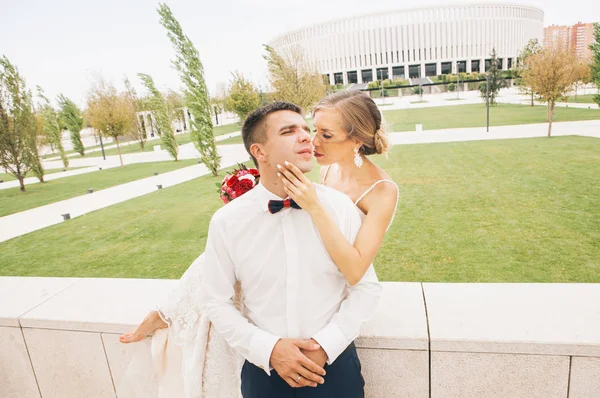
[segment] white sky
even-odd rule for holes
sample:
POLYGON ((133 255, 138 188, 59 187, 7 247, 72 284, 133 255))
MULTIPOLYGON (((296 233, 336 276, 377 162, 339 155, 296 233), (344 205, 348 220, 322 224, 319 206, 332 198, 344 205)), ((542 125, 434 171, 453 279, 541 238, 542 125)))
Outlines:
MULTIPOLYGON (((83 106, 93 73, 99 73, 120 87, 125 74, 140 91, 140 84, 136 74, 140 72, 150 74, 160 88, 180 89, 180 83, 177 74, 171 67, 174 52, 163 28, 159 23, 157 2, 145 0, 0 0, 0 54, 4 54, 17 66, 31 88, 40 85, 52 100, 61 92, 83 106)), ((419 6, 474 3, 468 0, 459 3, 440 0, 426 0, 403 2, 388 0, 305 0, 301 1, 279 0, 168 0, 168 5, 200 53, 209 90, 214 94, 217 83, 230 81, 230 71, 238 70, 258 84, 266 85, 266 63, 262 57, 264 53, 262 46, 284 32, 319 22, 367 13, 386 11, 419 6)), ((546 11, 544 25, 600 21, 600 0, 530 0, 522 4, 533 5, 546 11)), ((476 3, 498 3, 492 1, 482 0, 476 3)))

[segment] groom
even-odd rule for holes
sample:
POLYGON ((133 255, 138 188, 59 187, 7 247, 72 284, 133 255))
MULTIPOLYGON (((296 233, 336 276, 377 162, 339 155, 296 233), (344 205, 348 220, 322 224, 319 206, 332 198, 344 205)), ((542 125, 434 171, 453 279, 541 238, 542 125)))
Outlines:
MULTIPOLYGON (((285 397, 364 397, 364 381, 361 374, 361 367, 353 341, 358 335, 361 324, 371 317, 381 293, 381 287, 372 266, 358 284, 350 286, 329 256, 309 214, 290 205, 277 172, 277 165, 289 160, 305 173, 312 169, 312 149, 308 127, 298 107, 289 103, 277 102, 258 109, 247 117, 242 129, 243 141, 260 172, 260 185, 217 211, 211 220, 205 254, 205 273, 202 286, 206 296, 204 309, 216 329, 231 346, 246 359, 241 374, 242 395, 246 398, 285 397), (236 281, 241 283, 246 311, 245 317, 235 308, 232 300, 236 281)), ((319 200, 325 205, 350 243, 354 241, 361 224, 357 208, 346 195, 321 185, 316 185, 319 200)))

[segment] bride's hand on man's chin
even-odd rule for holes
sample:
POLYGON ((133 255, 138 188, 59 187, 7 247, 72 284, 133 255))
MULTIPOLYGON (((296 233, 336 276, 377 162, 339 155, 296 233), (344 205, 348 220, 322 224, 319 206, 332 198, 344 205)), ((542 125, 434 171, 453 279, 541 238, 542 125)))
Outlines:
POLYGON ((137 342, 142 340, 146 337, 152 334, 155 330, 168 327, 168 324, 164 322, 160 316, 157 311, 151 311, 142 322, 134 331, 126 333, 121 335, 119 339, 121 343, 128 343, 137 342))
POLYGON ((279 171, 278 175, 284 186, 284 190, 303 210, 312 215, 317 213, 322 208, 318 198, 315 186, 298 167, 291 163, 286 161, 283 165, 277 165, 279 171))

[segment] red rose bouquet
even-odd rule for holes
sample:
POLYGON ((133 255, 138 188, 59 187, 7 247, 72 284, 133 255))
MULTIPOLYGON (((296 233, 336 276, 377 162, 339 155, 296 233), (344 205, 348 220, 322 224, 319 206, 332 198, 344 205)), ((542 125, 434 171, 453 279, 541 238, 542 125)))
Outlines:
POLYGON ((230 202, 230 201, 239 197, 253 188, 258 184, 260 177, 258 170, 254 168, 248 168, 242 164, 238 164, 239 168, 234 170, 225 177, 220 185, 217 183, 219 190, 219 194, 222 200, 226 204, 230 202))

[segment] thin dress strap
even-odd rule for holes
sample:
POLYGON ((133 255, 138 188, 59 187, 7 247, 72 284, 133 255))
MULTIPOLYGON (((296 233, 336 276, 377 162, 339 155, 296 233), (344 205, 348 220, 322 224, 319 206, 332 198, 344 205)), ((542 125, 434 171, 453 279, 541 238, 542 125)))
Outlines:
MULTIPOLYGON (((397 195, 395 208, 394 213, 386 230, 390 230, 389 229, 393 222, 396 212, 397 207, 399 202, 399 188, 397 184, 393 181, 391 180, 378 180, 369 188, 355 201, 355 202, 356 207, 360 201, 369 193, 380 183, 385 182, 393 184, 396 187, 397 191, 397 195)), ((326 172, 328 171, 327 169, 326 172)))
POLYGON ((332 165, 328 165, 327 167, 326 165, 326 169, 321 183, 324 185, 325 185, 325 181, 328 174, 329 170, 331 166, 332 165))

